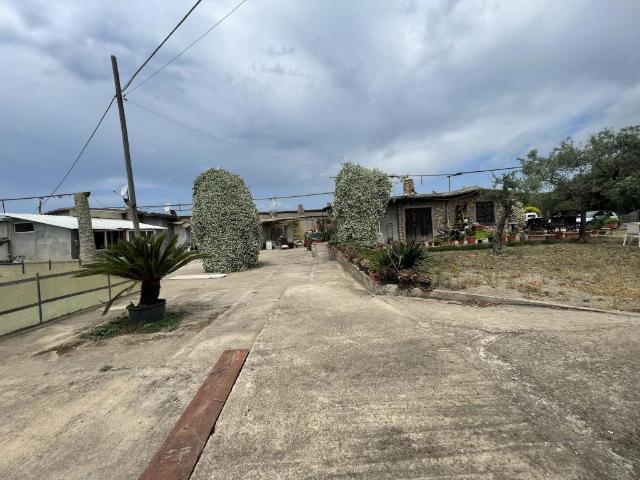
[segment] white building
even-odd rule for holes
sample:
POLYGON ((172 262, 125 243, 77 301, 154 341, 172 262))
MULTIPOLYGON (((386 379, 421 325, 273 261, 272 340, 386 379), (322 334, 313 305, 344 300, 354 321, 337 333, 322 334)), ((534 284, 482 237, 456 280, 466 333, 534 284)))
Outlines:
MULTIPOLYGON (((27 261, 59 261, 75 259, 79 259, 79 242, 77 217, 72 216, 27 214, 17 213, 5 213, 0 215, 0 261, 15 261, 23 259, 27 261)), ((131 220, 96 218, 92 218, 92 225, 97 250, 101 250, 127 237, 129 231, 133 231, 133 224, 131 220)), ((140 222, 140 230, 146 234, 166 230, 166 227, 148 224, 140 222)))

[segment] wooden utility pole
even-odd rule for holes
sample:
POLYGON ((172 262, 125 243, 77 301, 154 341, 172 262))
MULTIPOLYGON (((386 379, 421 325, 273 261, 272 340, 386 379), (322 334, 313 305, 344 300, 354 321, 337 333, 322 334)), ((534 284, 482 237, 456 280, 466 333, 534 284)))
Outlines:
POLYGON ((134 235, 139 236, 140 232, 134 183, 131 160, 124 106, 120 82, 117 60, 115 56, 111 54, 111 58, 115 87, 116 97, 118 106, 121 129, 125 163, 128 183, 129 197, 129 207, 134 228, 134 235))

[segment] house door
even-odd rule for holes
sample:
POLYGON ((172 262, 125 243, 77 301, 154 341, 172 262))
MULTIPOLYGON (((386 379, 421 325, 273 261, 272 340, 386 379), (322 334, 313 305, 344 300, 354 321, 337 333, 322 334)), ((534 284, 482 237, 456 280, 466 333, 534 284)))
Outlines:
POLYGON ((71 230, 71 258, 74 259, 79 259, 80 250, 79 243, 79 231, 77 230, 71 230))
POLYGON ((407 240, 422 241, 430 240, 433 238, 432 219, 432 209, 429 207, 425 208, 413 208, 405 209, 405 228, 407 240))

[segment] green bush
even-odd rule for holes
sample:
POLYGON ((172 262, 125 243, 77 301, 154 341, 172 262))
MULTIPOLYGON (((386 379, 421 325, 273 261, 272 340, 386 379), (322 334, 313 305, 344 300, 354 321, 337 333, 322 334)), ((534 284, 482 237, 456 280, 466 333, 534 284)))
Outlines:
POLYGON ((406 242, 406 243, 397 241, 393 243, 386 251, 386 255, 388 259, 388 266, 398 271, 417 268, 419 269, 423 267, 428 257, 428 251, 424 244, 412 241, 406 242))
POLYGON ((349 163, 345 163, 336 178, 335 187, 335 198, 333 204, 333 217, 335 222, 338 241, 342 244, 355 245, 362 248, 374 246, 378 241, 379 223, 386 210, 392 186, 386 174, 376 169, 369 169, 349 163))
POLYGON ((257 266, 262 234, 258 212, 252 198, 251 193, 241 177, 222 169, 209 169, 196 178, 193 189, 192 235, 199 249, 205 256, 203 262, 205 271, 226 273, 246 270, 257 266))

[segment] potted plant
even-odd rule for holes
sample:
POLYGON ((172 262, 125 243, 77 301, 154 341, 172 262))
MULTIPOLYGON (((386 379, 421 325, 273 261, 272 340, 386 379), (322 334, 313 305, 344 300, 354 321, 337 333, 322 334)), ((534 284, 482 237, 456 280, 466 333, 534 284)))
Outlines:
POLYGON ((515 242, 517 239, 517 235, 513 234, 511 235, 507 235, 507 241, 510 242, 515 242))
POLYGON ((75 276, 82 277, 96 275, 109 275, 132 280, 132 284, 113 297, 107 304, 102 315, 107 313, 114 301, 128 293, 139 283, 140 287, 140 297, 138 305, 131 304, 127 309, 131 321, 144 323, 163 320, 165 316, 165 300, 159 298, 161 283, 161 279, 196 259, 204 257, 202 253, 190 251, 190 245, 186 242, 181 245, 177 245, 177 236, 169 238, 164 234, 149 237, 137 236, 130 240, 121 241, 109 247, 98 254, 94 261, 83 265, 81 271, 75 276))
POLYGON ((471 245, 476 243, 476 239, 475 235, 472 234, 466 237, 467 241, 468 244, 471 245))

